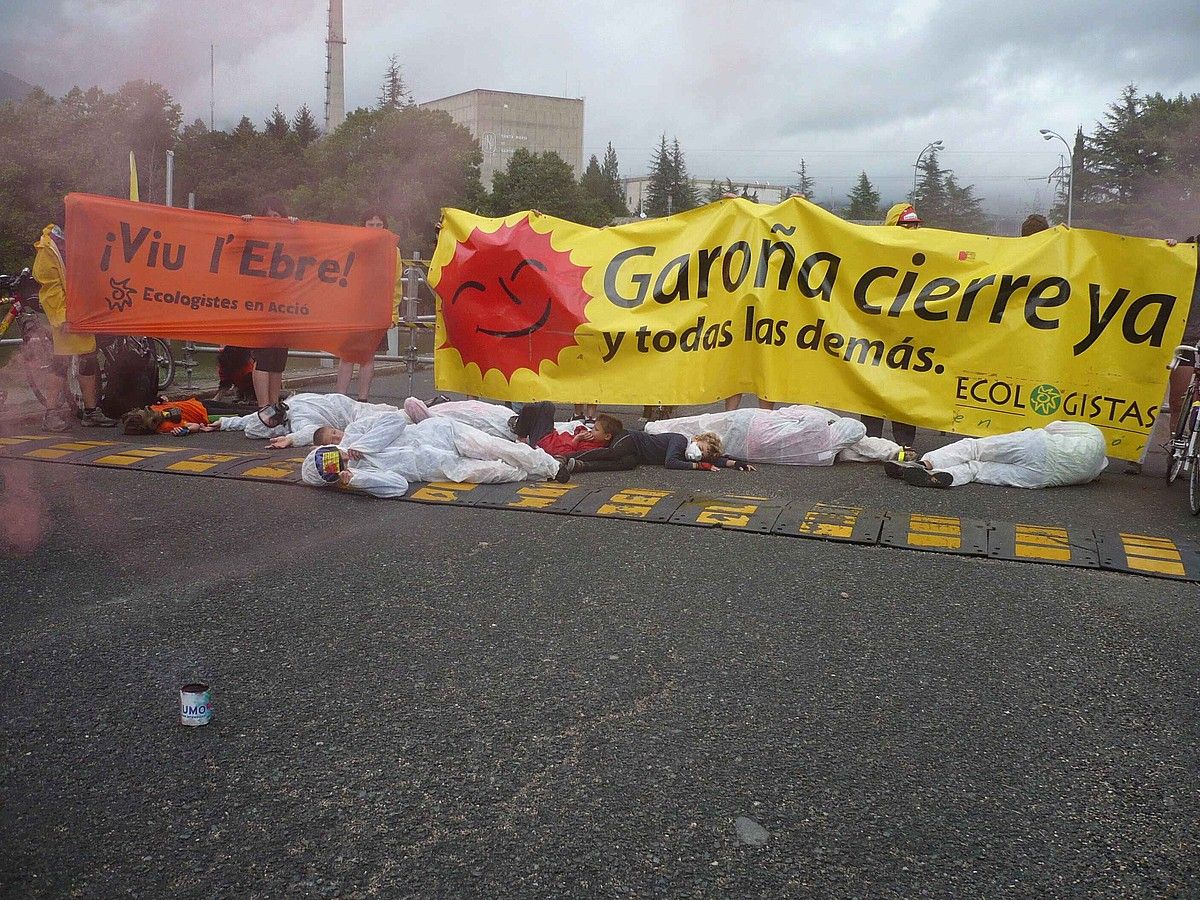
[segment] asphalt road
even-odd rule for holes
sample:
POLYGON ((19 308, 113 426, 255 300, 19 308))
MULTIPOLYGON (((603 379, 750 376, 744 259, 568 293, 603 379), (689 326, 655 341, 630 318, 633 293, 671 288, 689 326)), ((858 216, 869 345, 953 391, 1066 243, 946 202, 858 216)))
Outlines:
MULTIPOLYGON (((0 893, 10 896, 156 897, 401 896, 1200 896, 1198 753, 1200 607, 1196 585, 1119 574, 660 525, 375 501, 300 487, 4 461, 5 483, 24 492, 0 525, 39 537, 29 555, 0 557, 0 893), (194 677, 212 681, 217 708, 211 726, 191 730, 178 725, 178 686, 194 677)), ((871 466, 774 470, 706 476, 722 490, 992 518, 1141 528, 1186 539, 1198 534, 1180 493, 1117 471, 1088 487, 1035 493, 984 487, 926 492, 889 481, 871 466)), ((693 475, 646 469, 589 480, 680 487, 693 475)), ((239 447, 237 435, 191 439, 239 447)))

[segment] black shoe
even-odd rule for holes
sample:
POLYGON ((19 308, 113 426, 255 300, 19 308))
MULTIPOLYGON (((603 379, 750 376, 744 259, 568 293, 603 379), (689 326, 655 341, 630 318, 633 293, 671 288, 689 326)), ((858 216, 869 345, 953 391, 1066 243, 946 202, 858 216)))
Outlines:
POLYGON ((924 469, 919 463, 911 462, 903 462, 895 460, 888 460, 883 463, 885 474, 889 477, 895 479, 903 479, 905 471, 914 467, 924 469))
POLYGON ((555 476, 554 480, 560 483, 568 483, 572 473, 574 473, 577 467, 577 461, 573 458, 559 459, 560 464, 558 471, 555 476))
POLYGON ((953 481, 952 477, 948 472, 934 471, 927 469, 923 466, 916 466, 906 467, 901 476, 907 484, 915 486, 925 487, 948 488, 952 486, 953 481))
POLYGON ((425 401, 425 405, 428 407, 432 407, 443 403, 450 402, 450 398, 439 394, 430 399, 425 401))

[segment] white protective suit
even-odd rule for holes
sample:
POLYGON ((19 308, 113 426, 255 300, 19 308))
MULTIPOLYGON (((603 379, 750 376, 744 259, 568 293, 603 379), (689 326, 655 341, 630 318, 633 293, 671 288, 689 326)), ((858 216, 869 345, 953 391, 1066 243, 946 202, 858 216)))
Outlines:
POLYGON ((444 402, 427 408, 430 416, 448 418, 473 427, 495 437, 515 441, 515 434, 509 426, 509 422, 515 415, 514 411, 506 406, 474 400, 444 402))
MULTIPOLYGON (((403 497, 408 490, 410 481, 447 481, 465 483, 501 483, 553 478, 559 469, 559 462, 542 450, 493 436, 448 417, 433 417, 415 425, 402 413, 389 413, 357 420, 346 428, 341 449, 362 451, 365 459, 349 461, 350 486, 379 497, 403 497)), ((302 476, 306 483, 320 485, 324 483, 316 469, 314 449, 303 462, 302 476)))
POLYGON ((312 443, 314 433, 318 427, 329 426, 343 430, 359 418, 400 411, 392 405, 361 402, 342 394, 296 393, 284 401, 288 407, 288 423, 271 428, 263 424, 256 412, 241 417, 225 417, 219 420, 221 431, 244 430, 246 437, 264 439, 284 435, 292 437, 292 446, 304 446, 312 443))
POLYGON ((775 410, 745 409, 663 420, 647 423, 645 430, 650 433, 676 432, 691 436, 710 430, 722 438, 725 454, 754 463, 819 466, 830 466, 838 459, 853 461, 879 461, 895 458, 900 445, 880 438, 866 438, 864 425, 856 419, 846 418, 819 407, 796 405, 775 410))
POLYGON ((1087 423, 1063 421, 1050 423, 1042 428, 995 436, 963 439, 923 455, 922 461, 930 464, 933 470, 949 473, 953 477, 952 487, 973 482, 1024 488, 1040 488, 1087 483, 1097 478, 1107 465, 1105 438, 1097 427, 1087 423))

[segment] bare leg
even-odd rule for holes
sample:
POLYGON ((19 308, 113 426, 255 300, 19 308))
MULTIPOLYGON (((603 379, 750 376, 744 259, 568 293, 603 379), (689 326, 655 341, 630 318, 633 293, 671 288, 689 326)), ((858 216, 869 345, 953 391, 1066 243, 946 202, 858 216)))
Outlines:
POLYGON ((774 410, 775 404, 771 401, 764 400, 760 397, 758 400, 758 408, 765 410, 774 410))
POLYGON ((358 400, 363 401, 368 399, 374 371, 374 360, 360 365, 359 369, 358 384, 358 400))
POLYGON ((740 406, 742 398, 742 394, 736 394, 725 399, 724 406, 726 412, 732 411, 738 409, 740 406))
POLYGON ((279 401, 282 388, 282 372, 271 372, 269 383, 270 398, 269 402, 273 404, 279 401))
POLYGON ((353 376, 354 363, 344 360, 339 360, 335 386, 335 391, 340 394, 348 395, 351 381, 353 376))
POLYGON ((257 405, 261 408, 267 406, 272 402, 270 398, 270 385, 272 373, 260 370, 256 368, 252 374, 253 383, 257 405))
POLYGON ((99 378, 95 375, 78 375, 78 381, 83 399, 83 404, 86 409, 92 409, 98 406, 99 402, 99 378))

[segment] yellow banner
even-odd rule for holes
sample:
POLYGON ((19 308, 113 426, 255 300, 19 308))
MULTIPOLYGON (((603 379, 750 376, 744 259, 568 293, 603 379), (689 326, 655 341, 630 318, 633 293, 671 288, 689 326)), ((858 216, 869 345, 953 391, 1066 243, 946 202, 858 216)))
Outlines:
POLYGON ((1142 453, 1164 395, 1167 364, 1182 335, 1196 280, 1196 246, 1060 227, 1022 239, 852 223, 796 198, 771 207, 732 198, 674 216, 599 230, 531 212, 494 220, 446 209, 429 279, 439 295, 435 371, 438 388, 493 398, 605 404, 705 404, 743 391, 784 403, 806 403, 911 422, 929 428, 970 435, 1005 433, 1066 418, 1090 422, 1104 430, 1112 456, 1135 460, 1142 453))

